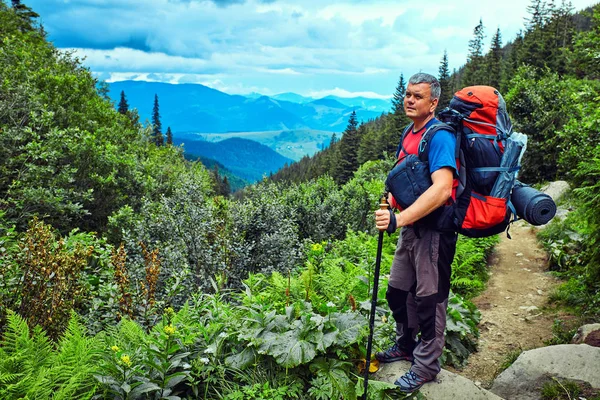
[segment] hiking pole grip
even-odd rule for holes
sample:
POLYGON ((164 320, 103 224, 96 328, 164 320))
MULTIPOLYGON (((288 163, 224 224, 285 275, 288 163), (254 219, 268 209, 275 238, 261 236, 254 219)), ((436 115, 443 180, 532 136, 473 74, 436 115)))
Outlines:
MULTIPOLYGON (((367 396, 368 380, 370 367, 374 329, 375 314, 376 310, 378 292, 380 269, 384 231, 379 231, 378 242, 376 257, 375 272, 374 270, 373 288, 369 324, 369 332, 366 357, 365 362, 364 383, 364 387, 362 399, 367 400, 367 396)), ((379 205, 381 210, 386 210, 390 208, 385 195, 382 197, 379 205)))

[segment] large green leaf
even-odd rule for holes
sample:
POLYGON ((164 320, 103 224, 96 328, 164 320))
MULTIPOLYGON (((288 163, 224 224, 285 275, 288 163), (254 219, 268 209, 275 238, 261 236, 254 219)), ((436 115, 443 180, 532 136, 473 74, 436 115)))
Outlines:
POLYGON ((363 337, 363 333, 367 328, 367 322, 361 314, 354 312, 350 312, 346 313, 335 313, 331 315, 331 321, 338 330, 337 340, 337 344, 342 347, 345 347, 357 342, 363 337))
POLYGON ((225 360, 226 365, 230 367, 234 367, 242 370, 254 364, 257 358, 257 354, 255 350, 250 347, 246 347, 243 351, 234 354, 227 357, 225 360))
POLYGON ((316 355, 316 344, 301 339, 299 330, 292 330, 276 336, 274 343, 271 344, 268 354, 272 355, 276 359, 277 363, 286 368, 291 368, 312 361, 316 355))

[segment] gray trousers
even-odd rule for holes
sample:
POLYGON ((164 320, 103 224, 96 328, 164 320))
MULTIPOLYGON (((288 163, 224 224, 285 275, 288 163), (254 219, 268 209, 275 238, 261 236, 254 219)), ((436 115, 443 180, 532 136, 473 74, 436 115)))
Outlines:
POLYGON ((396 340, 401 349, 408 353, 412 352, 414 359, 412 369, 419 376, 426 379, 433 379, 441 369, 439 360, 445 344, 444 333, 446 322, 446 310, 450 286, 451 266, 456 248, 457 233, 444 233, 423 227, 403 227, 399 239, 391 269, 386 298, 396 321, 396 340), (416 341, 418 332, 421 332, 420 341, 416 341))

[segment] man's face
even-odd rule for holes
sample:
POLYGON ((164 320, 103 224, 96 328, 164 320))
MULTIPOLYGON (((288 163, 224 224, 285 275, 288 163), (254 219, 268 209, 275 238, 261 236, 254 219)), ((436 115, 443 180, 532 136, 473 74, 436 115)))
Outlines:
POLYGON ((407 116, 413 120, 423 120, 433 113, 437 105, 438 99, 431 99, 431 89, 429 83, 421 83, 417 84, 410 84, 408 85, 404 99, 404 109, 407 116))

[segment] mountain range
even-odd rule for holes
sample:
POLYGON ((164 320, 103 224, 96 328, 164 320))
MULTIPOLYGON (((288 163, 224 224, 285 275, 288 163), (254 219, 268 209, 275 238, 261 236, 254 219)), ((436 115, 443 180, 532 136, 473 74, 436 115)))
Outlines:
POLYGON ((215 143, 202 140, 183 140, 179 138, 175 138, 173 143, 177 145, 183 144, 187 158, 200 158, 205 165, 210 168, 212 163, 206 163, 206 158, 214 159, 232 173, 248 182, 256 182, 272 172, 274 173, 286 164, 290 164, 294 161, 284 157, 270 148, 259 143, 251 140, 239 138, 231 138, 215 143))
POLYGON ((200 84, 175 84, 140 81, 120 81, 109 84, 109 96, 116 106, 120 102, 120 92, 124 92, 130 109, 136 108, 142 122, 151 120, 155 95, 158 96, 160 120, 165 133, 167 127, 171 127, 175 144, 183 146, 187 158, 201 158, 205 164, 211 159, 221 164, 227 170, 246 181, 254 182, 284 166, 322 149, 328 145, 334 132, 338 134, 346 128, 350 114, 355 110, 358 120, 368 121, 391 109, 390 101, 362 97, 348 98, 333 96, 316 99, 293 93, 283 93, 270 97, 255 93, 245 96, 227 94, 200 84))
POLYGON ((367 121, 390 109, 389 103, 384 100, 360 97, 349 99, 331 96, 320 99, 307 98, 293 93, 285 93, 271 97, 255 94, 248 97, 239 95, 230 95, 200 84, 175 84, 140 81, 121 81, 110 83, 109 97, 118 105, 121 91, 125 93, 130 107, 138 109, 141 121, 150 120, 154 102, 154 94, 158 95, 161 121, 164 127, 170 126, 174 133, 183 132, 217 133, 241 131, 276 131, 298 129, 308 129, 335 132, 342 132, 346 127, 350 113, 356 111, 358 120, 367 121))

